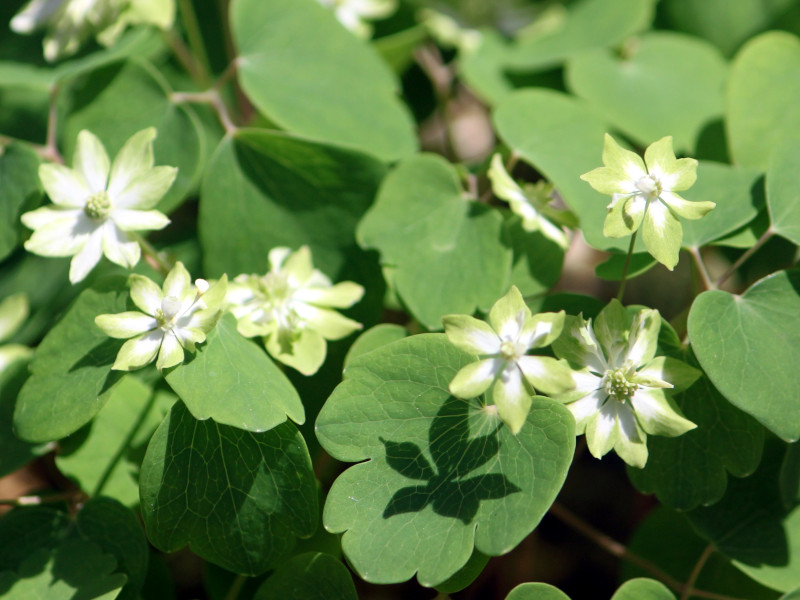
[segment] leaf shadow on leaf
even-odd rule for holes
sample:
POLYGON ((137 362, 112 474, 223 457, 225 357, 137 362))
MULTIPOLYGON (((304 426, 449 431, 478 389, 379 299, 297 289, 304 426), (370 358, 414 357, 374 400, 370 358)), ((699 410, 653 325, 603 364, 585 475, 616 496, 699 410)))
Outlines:
MULTIPOLYGON (((67 373, 72 373, 85 368, 98 368, 107 367, 113 364, 124 340, 120 340, 111 338, 108 338, 97 344, 68 369, 67 373)), ((98 392, 98 396, 104 393, 120 380, 124 373, 121 371, 109 371, 103 383, 102 389, 98 392)))
POLYGON ((497 434, 502 424, 498 425, 490 434, 469 439, 469 404, 451 396, 443 405, 433 420, 429 433, 429 449, 435 466, 431 466, 421 449, 413 442, 396 442, 379 438, 385 447, 387 465, 407 478, 426 482, 421 484, 402 488, 395 493, 384 510, 383 517, 387 519, 395 515, 412 512, 418 512, 429 506, 439 515, 458 519, 468 525, 477 514, 481 500, 499 499, 521 490, 504 475, 497 473, 484 474, 468 477, 469 473, 484 465, 499 454, 500 446, 497 434))

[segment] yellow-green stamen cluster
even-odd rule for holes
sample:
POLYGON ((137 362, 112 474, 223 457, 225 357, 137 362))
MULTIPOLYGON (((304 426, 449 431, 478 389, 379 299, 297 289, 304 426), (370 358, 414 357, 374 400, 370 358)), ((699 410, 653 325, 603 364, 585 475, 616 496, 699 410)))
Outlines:
POLYGON ((629 380, 629 369, 623 368, 607 371, 604 377, 604 387, 607 393, 612 397, 621 402, 631 399, 639 386, 629 380))
POLYGON ((85 215, 94 220, 98 220, 107 217, 111 210, 111 202, 108 193, 104 190, 96 193, 89 197, 84 208, 85 215))

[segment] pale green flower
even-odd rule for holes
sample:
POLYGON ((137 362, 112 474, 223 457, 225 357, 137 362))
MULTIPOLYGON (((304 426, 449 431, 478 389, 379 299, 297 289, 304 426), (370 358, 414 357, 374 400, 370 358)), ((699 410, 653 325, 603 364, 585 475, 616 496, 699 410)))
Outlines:
MULTIPOLYGON (((0 301, 0 342, 4 341, 16 332, 27 317, 29 312, 27 297, 23 294, 17 294, 0 301)), ((10 366, 17 361, 27 358, 32 354, 32 349, 19 344, 2 344, 0 348, 0 376, 10 366)))
POLYGON ((131 232, 163 229, 170 221, 166 216, 153 208, 172 185, 177 173, 177 168, 165 166, 155 167, 152 147, 156 132, 152 127, 137 133, 128 140, 111 164, 102 143, 87 130, 79 132, 72 168, 57 164, 42 164, 39 169, 39 175, 45 190, 54 204, 21 215, 22 222, 35 232, 24 244, 28 251, 45 256, 72 256, 69 278, 74 283, 83 280, 104 254, 111 261, 127 268, 135 266, 140 258, 140 245, 131 232))
POLYGON ((716 206, 710 201, 691 202, 674 193, 690 188, 696 180, 697 160, 689 158, 676 159, 672 146, 672 136, 667 136, 651 144, 645 151, 644 160, 636 154, 620 147, 610 135, 606 134, 602 158, 604 165, 580 176, 596 190, 612 197, 604 225, 604 236, 615 238, 631 235, 641 227, 644 245, 653 257, 672 271, 677 263, 682 241, 682 228, 678 217, 693 220, 701 218, 716 206))
POLYGON ((700 372, 677 359, 656 355, 661 318, 657 310, 642 309, 631 315, 616 299, 600 312, 595 321, 567 316, 562 335, 552 345, 557 357, 568 360, 577 371, 573 372, 575 390, 561 396, 576 420, 576 434, 585 433, 588 447, 593 456, 600 458, 613 448, 624 461, 634 467, 644 467, 648 456, 646 441, 647 434, 675 437, 695 428, 695 424, 685 418, 667 393, 685 390, 699 377, 700 372))
POLYGON ((548 395, 562 393, 572 388, 571 373, 566 364, 551 357, 526 355, 530 349, 546 347, 560 335, 565 317, 564 312, 532 315, 517 288, 513 285, 507 294, 498 300, 490 310, 487 323, 467 315, 447 315, 442 319, 449 341, 463 351, 483 358, 462 368, 450 382, 449 389, 454 396, 466 399, 477 397, 492 387, 492 399, 500 417, 516 435, 525 422, 536 390, 548 395))
POLYGON ((44 56, 50 62, 75 54, 92 35, 101 43, 107 46, 111 45, 129 24, 151 24, 164 29, 171 27, 175 11, 174 0, 31 0, 10 22, 11 29, 17 33, 28 34, 38 29, 47 28, 47 34, 44 40, 44 56))
POLYGON ((220 308, 227 289, 227 276, 223 277, 212 285, 200 278, 192 285, 189 274, 181 262, 177 262, 166 278, 162 288, 146 277, 134 274, 129 277, 130 296, 134 303, 142 312, 135 311, 100 315, 95 318, 95 323, 110 337, 121 339, 133 338, 123 344, 112 368, 118 370, 131 370, 145 366, 157 358, 156 365, 159 370, 180 364, 184 359, 184 349, 194 353, 195 345, 205 341, 208 333, 214 328, 221 313, 220 308))
POLYGON ((454 18, 442 12, 428 8, 419 11, 418 18, 438 44, 450 48, 456 48, 463 54, 468 54, 476 50, 482 42, 482 33, 475 29, 463 26, 454 18))
POLYGON ((564 248, 568 247, 568 239, 563 229, 549 220, 544 213, 552 210, 547 205, 549 199, 543 199, 534 185, 530 191, 526 191, 516 183, 505 169, 500 154, 494 154, 488 174, 494 195, 508 202, 512 211, 521 217, 523 229, 527 231, 538 231, 564 248))
POLYGON ((317 0, 323 5, 333 10, 340 23, 360 37, 366 39, 370 38, 373 30, 371 25, 366 21, 383 19, 391 15, 397 8, 397 0, 317 0))
POLYGON ((226 299, 226 307, 238 319, 238 332, 247 337, 263 336, 267 350, 276 359, 307 375, 315 373, 324 361, 327 349, 326 340, 339 340, 361 328, 361 324, 340 314, 333 309, 348 308, 360 300, 364 291, 363 286, 347 281, 333 285, 328 277, 313 267, 311 253, 306 245, 294 252, 285 247, 273 248, 269 253, 270 270, 266 275, 244 274, 238 276, 231 282, 226 299))

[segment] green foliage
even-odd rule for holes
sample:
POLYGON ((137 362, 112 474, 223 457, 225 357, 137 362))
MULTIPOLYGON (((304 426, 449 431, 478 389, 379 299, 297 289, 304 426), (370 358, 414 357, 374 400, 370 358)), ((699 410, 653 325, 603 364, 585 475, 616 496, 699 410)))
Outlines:
POLYGON ((254 600, 282 600, 288 598, 299 600, 357 600, 356 590, 349 573, 344 565, 332 556, 322 553, 307 553, 298 555, 277 568, 255 593, 254 600))

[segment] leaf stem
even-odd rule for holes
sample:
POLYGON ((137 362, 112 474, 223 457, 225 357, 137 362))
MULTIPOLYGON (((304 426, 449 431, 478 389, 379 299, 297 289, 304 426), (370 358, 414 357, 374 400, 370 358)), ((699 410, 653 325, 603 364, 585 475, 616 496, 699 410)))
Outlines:
POLYGON ((196 14, 193 6, 191 0, 179 0, 179 8, 191 51, 194 58, 197 69, 198 82, 204 87, 210 85, 211 81, 211 72, 209 59, 205 48, 196 14))
POLYGON ((443 152, 446 157, 454 159, 456 155, 453 131, 452 131, 449 106, 454 78, 453 70, 446 65, 438 48, 433 42, 429 42, 415 50, 414 59, 432 83, 437 103, 437 112, 442 124, 443 134, 443 152))
POLYGON ((170 99, 175 103, 184 103, 182 102, 209 104, 214 108, 221 123, 227 134, 231 135, 239 129, 234 123, 217 87, 215 86, 201 92, 174 92, 170 95, 170 99))
POLYGON ((0 499, 0 505, 19 507, 28 506, 33 506, 51 503, 82 501, 88 498, 81 490, 77 491, 64 492, 45 495, 38 495, 21 496, 17 498, 12 498, 0 499))
POLYGON ((58 85, 54 85, 50 90, 48 114, 47 125, 46 142, 41 155, 46 159, 61 164, 65 163, 60 153, 57 146, 57 123, 58 119, 57 102, 60 89, 58 85))
POLYGON ((702 569, 715 550, 712 544, 708 544, 701 554, 694 566, 690 575, 684 586, 683 590, 681 593, 680 600, 689 600, 695 583, 697 580, 702 569))
MULTIPOLYGON (((648 560, 632 552, 624 545, 598 530, 564 507, 556 501, 550 508, 549 512, 614 556, 620 559, 625 560, 641 568, 676 592, 683 594, 686 588, 686 584, 682 583, 665 572, 648 560)), ((744 600, 737 598, 695 589, 690 586, 689 595, 715 600, 744 600)))
POLYGON ((207 79, 203 77, 202 72, 195 57, 179 35, 172 30, 163 31, 164 38, 178 61, 193 80, 201 87, 207 86, 207 79))
POLYGON ((141 235, 132 231, 130 234, 140 245, 147 261, 152 267, 164 275, 168 274, 174 266, 172 262, 164 258, 160 252, 141 235))
POLYGON ((237 600, 238 597, 246 582, 248 577, 239 573, 234 580, 230 588, 224 598, 224 600, 237 600))
POLYGON ((618 301, 622 302, 631 260, 637 235, 638 230, 633 232, 627 255, 625 261, 619 290, 617 296, 618 301))
POLYGON ((716 289, 716 286, 711 279, 698 247, 690 247, 688 250, 692 257, 701 277, 705 290, 711 290, 716 289))
POLYGON ((739 258, 717 281, 715 286, 719 287, 724 283, 754 254, 776 233, 774 231, 770 226, 755 243, 755 244, 742 254, 739 258))

